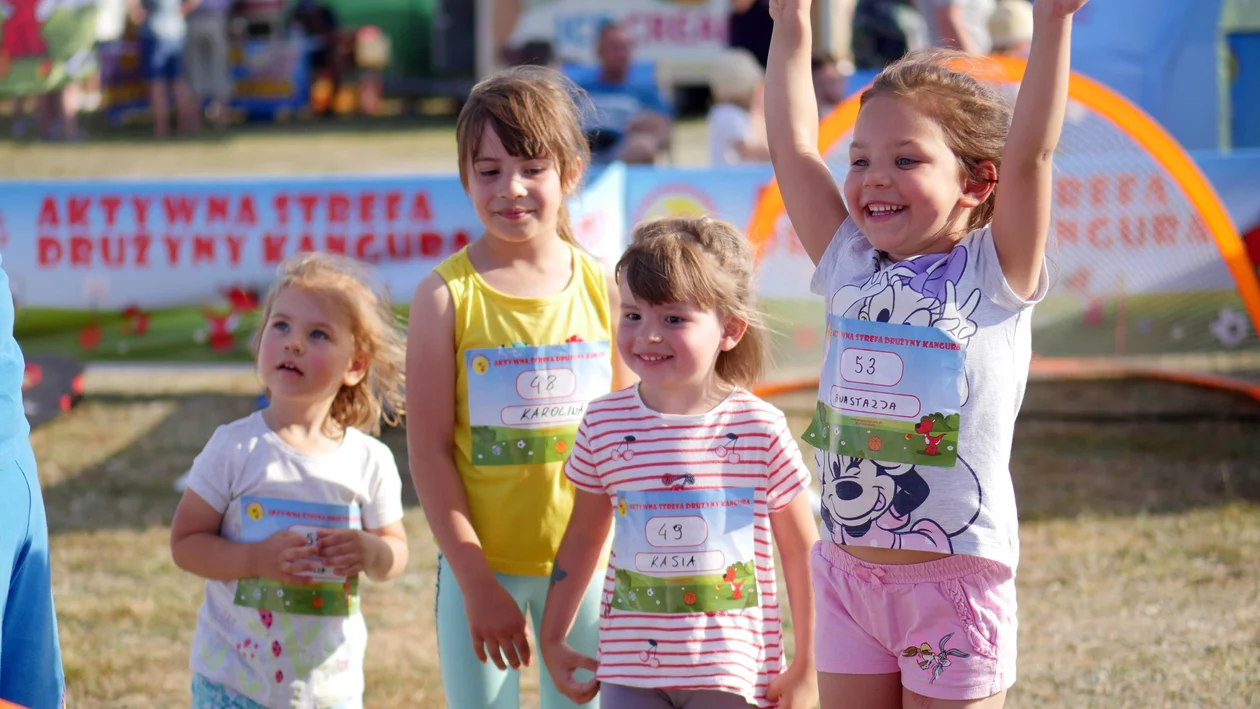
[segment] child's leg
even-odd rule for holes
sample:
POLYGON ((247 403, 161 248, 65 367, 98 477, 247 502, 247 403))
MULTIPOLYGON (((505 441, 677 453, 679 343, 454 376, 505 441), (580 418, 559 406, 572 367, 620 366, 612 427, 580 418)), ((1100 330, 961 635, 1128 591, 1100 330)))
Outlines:
MULTIPOLYGON (((442 682, 447 704, 450 709, 514 709, 519 706, 519 671, 499 670, 493 663, 482 663, 474 652, 464 606, 464 597, 448 564, 439 555, 437 603, 437 631, 442 682)), ((512 587, 511 577, 500 576, 500 581, 524 611, 527 598, 512 587)))
MULTIPOLYGON (((576 651, 593 658, 597 654, 601 603, 605 578, 605 569, 600 568, 595 573, 584 595, 568 637, 569 643, 576 651)), ((544 663, 540 668, 540 696, 542 709, 570 709, 577 706, 558 691, 544 663)), ((534 636, 537 636, 550 583, 549 579, 539 579, 540 583, 536 587, 530 602, 530 612, 534 626, 534 636)), ((592 701, 582 706, 592 709, 599 709, 604 706, 599 694, 592 701)), ((591 677, 589 672, 583 670, 576 673, 578 681, 588 681, 591 677)), ((541 653, 535 654, 541 661, 541 653)))
POLYGON ((918 694, 908 689, 903 689, 903 706, 908 708, 921 709, 1003 709, 1006 696, 1006 691, 983 699, 971 701, 963 700, 946 700, 929 698, 918 694))
POLYGON ((610 684, 603 684, 600 689, 601 709, 678 709, 665 691, 610 684))
POLYGON ((903 691, 900 672, 888 674, 859 675, 826 673, 821 671, 817 674, 821 709, 841 709, 870 707, 874 709, 901 709, 901 707, 917 707, 918 705, 903 702, 903 691))
POLYGON ((199 674, 194 674, 191 685, 191 692, 192 696, 191 709, 265 709, 267 708, 219 684, 213 682, 199 674))

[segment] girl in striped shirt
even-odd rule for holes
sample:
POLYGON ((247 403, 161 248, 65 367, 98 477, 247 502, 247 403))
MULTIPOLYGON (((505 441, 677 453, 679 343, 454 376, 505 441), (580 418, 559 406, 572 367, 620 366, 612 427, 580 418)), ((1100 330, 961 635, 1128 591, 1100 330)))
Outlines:
POLYGON ((739 707, 812 707, 818 701, 812 648, 814 621, 808 554, 817 536, 806 489, 810 476, 782 412, 747 391, 763 369, 765 333, 753 301, 753 258, 746 238, 730 225, 708 219, 671 218, 640 224, 616 270, 621 302, 617 345, 622 358, 640 378, 640 384, 593 400, 581 424, 565 472, 578 490, 574 510, 558 552, 540 632, 540 648, 556 686, 578 704, 600 694, 603 709, 719 709, 739 707), (610 530, 615 532, 602 600, 598 661, 575 652, 565 641, 584 589, 600 562, 610 530), (789 667, 784 651, 772 542, 777 543, 788 587, 797 654, 789 667), (572 674, 579 668, 596 672, 595 680, 579 683, 572 674))

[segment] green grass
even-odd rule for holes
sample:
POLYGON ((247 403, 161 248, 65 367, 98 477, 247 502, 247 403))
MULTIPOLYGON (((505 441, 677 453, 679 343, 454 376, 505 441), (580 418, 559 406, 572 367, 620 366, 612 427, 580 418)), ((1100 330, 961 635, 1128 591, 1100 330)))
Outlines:
POLYGON ((757 587, 752 559, 732 567, 737 570, 730 581, 724 574, 712 574, 667 578, 649 576, 627 569, 617 569, 616 574, 616 588, 612 603, 613 607, 624 611, 650 613, 685 613, 729 611, 757 606, 757 587))
MULTIPOLYGON (((908 463, 919 465, 949 467, 956 463, 958 455, 958 431, 944 428, 939 414, 932 415, 938 423, 933 432, 944 437, 938 443, 937 454, 928 455, 924 435, 916 432, 916 422, 882 420, 877 423, 837 411, 818 401, 815 414, 803 437, 811 446, 850 456, 884 461, 908 463)), ((957 414, 949 418, 957 422, 957 414)))
POLYGON ((471 432, 473 444, 472 454, 480 465, 513 465, 535 463, 547 463, 565 460, 573 448, 575 429, 526 429, 491 426, 473 426, 471 432))

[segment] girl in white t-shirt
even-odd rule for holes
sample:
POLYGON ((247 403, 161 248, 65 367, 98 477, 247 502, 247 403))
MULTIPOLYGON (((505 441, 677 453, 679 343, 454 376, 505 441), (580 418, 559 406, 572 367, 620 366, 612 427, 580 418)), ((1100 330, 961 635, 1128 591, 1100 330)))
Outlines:
POLYGON ((810 475, 782 412, 744 389, 757 380, 763 367, 765 337, 753 299, 753 259, 747 239, 730 225, 708 219, 674 218, 640 224, 615 271, 621 294, 617 349, 641 383, 594 400, 585 411, 565 472, 578 491, 573 512, 557 555, 538 641, 555 686, 579 704, 599 694, 602 709, 733 709, 751 706, 802 709, 817 704, 812 647, 814 617, 808 567, 809 548, 818 539, 806 491, 810 475), (597 662, 577 652, 564 640, 614 524, 613 552, 605 579, 597 662), (797 654, 790 666, 784 651, 780 594, 776 584, 774 551, 777 546, 790 599, 797 654), (577 682, 572 674, 578 667, 596 672, 595 681, 577 682))
POLYGON ((193 709, 360 708, 362 704, 366 628, 359 610, 358 577, 361 572, 378 582, 400 574, 408 559, 399 476, 391 451, 374 437, 383 421, 396 425, 404 409, 404 339, 385 292, 374 287, 358 262, 325 254, 303 254, 284 264, 265 302, 255 346, 258 372, 271 402, 265 410, 218 428, 191 468, 185 492, 172 522, 171 549, 177 566, 207 579, 191 654, 193 709))

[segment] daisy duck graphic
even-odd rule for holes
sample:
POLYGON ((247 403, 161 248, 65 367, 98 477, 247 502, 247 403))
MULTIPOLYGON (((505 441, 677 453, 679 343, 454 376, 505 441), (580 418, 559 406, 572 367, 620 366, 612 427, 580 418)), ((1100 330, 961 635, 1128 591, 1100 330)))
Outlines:
MULTIPOLYGON (((952 553, 951 538, 963 533, 979 515, 982 493, 977 475, 960 455, 953 467, 935 467, 871 460, 818 449, 816 459, 822 490, 821 515, 832 540, 841 544, 952 553), (947 485, 952 489, 948 501, 933 499, 932 489, 947 485)), ((968 250, 960 245, 947 254, 926 255, 900 262, 875 274, 864 284, 843 286, 832 297, 830 311, 834 317, 898 325, 933 327, 950 334, 964 349, 978 327, 972 317, 982 297, 979 289, 960 294, 956 288, 968 264, 968 250)), ((934 454, 940 437, 932 434, 931 422, 919 422, 915 429, 922 436, 926 454, 934 454)), ((963 375, 960 405, 967 402, 969 391, 963 375)))

